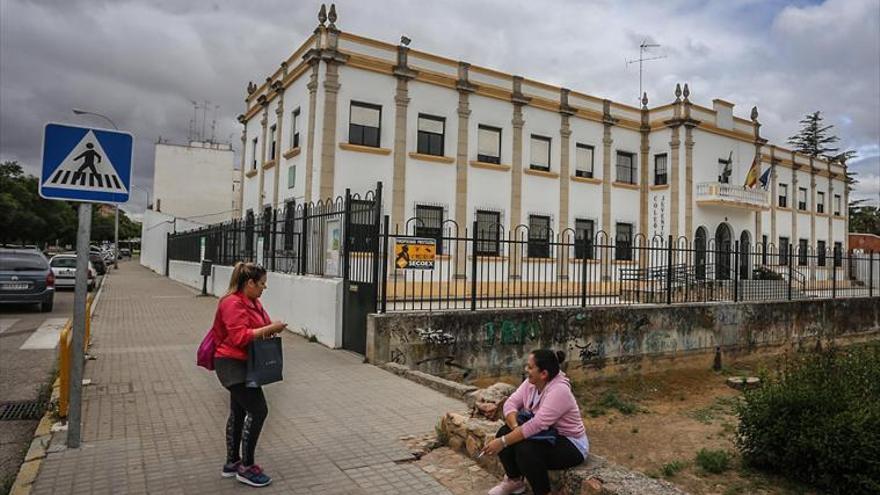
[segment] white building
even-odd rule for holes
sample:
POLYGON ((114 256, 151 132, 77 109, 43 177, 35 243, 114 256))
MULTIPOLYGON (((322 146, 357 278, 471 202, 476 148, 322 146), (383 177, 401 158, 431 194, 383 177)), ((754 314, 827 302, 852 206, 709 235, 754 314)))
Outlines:
POLYGON ((710 107, 694 102, 687 84, 672 89, 659 105, 650 107, 646 96, 639 108, 510 74, 339 31, 333 7, 328 22, 322 11, 316 31, 260 85, 248 84, 245 113, 238 118, 243 125, 240 204, 243 216, 293 201, 297 204, 341 195, 346 188, 363 193, 380 181, 385 185, 383 206, 394 228, 417 216, 426 227, 439 227, 442 222, 470 228, 472 224, 528 225, 531 233, 568 231, 577 236, 603 231, 613 237, 635 235, 719 239, 762 244, 847 248, 847 194, 844 165, 806 157, 762 139, 758 111, 753 108, 748 119, 734 115, 734 104, 716 98, 710 107), (744 187, 747 173, 756 159, 760 175, 770 169, 768 189, 744 187))
POLYGON ((238 171, 234 170, 234 154, 229 144, 192 141, 187 145, 178 145, 159 142, 155 146, 155 156, 153 186, 154 209, 167 215, 187 219, 202 224, 217 223, 234 218, 235 206, 239 198, 234 194, 238 171))

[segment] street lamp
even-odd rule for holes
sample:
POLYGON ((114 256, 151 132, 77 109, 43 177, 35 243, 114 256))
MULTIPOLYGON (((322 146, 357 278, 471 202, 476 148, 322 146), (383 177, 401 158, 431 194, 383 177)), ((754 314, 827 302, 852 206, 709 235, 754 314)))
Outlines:
MULTIPOLYGON (((119 208, 117 203, 114 208, 114 221, 115 225, 114 230, 114 256, 113 263, 114 269, 118 269, 119 244, 118 241, 119 219, 119 208)), ((90 115, 100 117, 109 122, 114 129, 119 130, 118 126, 110 118, 105 115, 98 113, 75 108, 73 108, 72 112, 77 115, 90 115)))

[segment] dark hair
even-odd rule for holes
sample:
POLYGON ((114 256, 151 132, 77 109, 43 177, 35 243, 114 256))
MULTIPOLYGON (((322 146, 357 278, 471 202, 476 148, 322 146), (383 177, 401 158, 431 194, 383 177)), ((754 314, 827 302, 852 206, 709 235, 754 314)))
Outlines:
POLYGON ((261 266, 251 262, 239 262, 235 264, 230 280, 229 286, 226 295, 242 291, 248 280, 252 280, 257 283, 267 274, 266 270, 261 266))
POLYGON ((563 351, 553 351, 549 349, 538 349, 531 352, 538 370, 548 371, 548 379, 551 380, 557 376, 560 370, 560 366, 565 360, 566 356, 563 351))

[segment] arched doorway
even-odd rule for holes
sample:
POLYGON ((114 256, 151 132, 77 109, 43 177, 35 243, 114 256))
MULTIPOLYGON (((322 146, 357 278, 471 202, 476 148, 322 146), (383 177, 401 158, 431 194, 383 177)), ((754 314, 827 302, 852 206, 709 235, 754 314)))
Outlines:
POLYGON ((750 258, 750 249, 751 239, 750 234, 746 229, 741 233, 739 245, 739 269, 740 271, 739 278, 744 280, 750 278, 751 269, 750 258))
POLYGON ((695 269, 695 278, 698 280, 705 280, 706 276, 706 268, 707 230, 701 226, 696 229, 694 241, 694 247, 695 253, 694 257, 695 269))
POLYGON ((729 280, 731 275, 732 232, 729 226, 725 223, 720 223, 716 230, 715 237, 715 269, 715 278, 718 280, 729 280))

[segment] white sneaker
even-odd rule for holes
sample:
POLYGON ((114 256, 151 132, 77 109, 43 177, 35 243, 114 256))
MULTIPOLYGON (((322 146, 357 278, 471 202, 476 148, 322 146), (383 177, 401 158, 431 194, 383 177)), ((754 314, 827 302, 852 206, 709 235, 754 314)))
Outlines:
POLYGON ((506 475, 502 481, 488 492, 488 495, 518 495, 525 492, 526 486, 523 479, 515 480, 511 480, 506 475))

